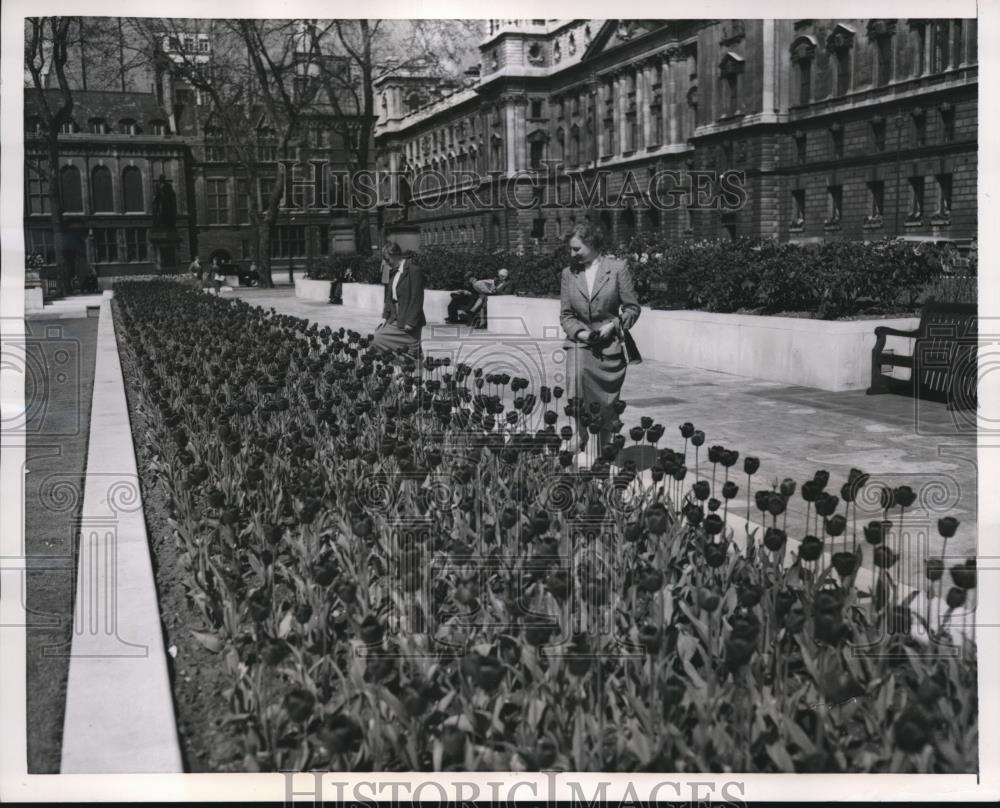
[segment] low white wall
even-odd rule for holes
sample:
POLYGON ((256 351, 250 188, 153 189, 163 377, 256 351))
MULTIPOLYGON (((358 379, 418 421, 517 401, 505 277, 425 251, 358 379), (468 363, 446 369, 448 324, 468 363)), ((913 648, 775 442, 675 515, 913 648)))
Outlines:
POLYGON ((25 313, 32 313, 44 311, 44 299, 42 287, 25 288, 25 313))
MULTIPOLYGON (((836 321, 684 311, 662 311, 645 308, 632 331, 642 356, 672 364, 833 391, 864 389, 869 386, 875 326, 884 325, 904 330, 916 328, 919 318, 898 318, 878 320, 836 321)), ((538 339, 563 338, 563 332, 559 324, 559 300, 501 296, 490 300, 489 332, 501 334, 520 334, 538 339)), ((912 340, 891 337, 886 347, 906 354, 912 350, 912 340)))
POLYGON ((295 294, 296 298, 325 302, 329 301, 332 281, 326 280, 315 280, 297 277, 295 280, 295 294))
MULTIPOLYGON (((841 321, 684 311, 644 309, 632 332, 643 357, 672 364, 833 391, 865 389, 869 386, 876 326, 883 325, 905 330, 917 328, 919 318, 841 321)), ((549 340, 565 338, 559 322, 558 299, 511 296, 490 297, 488 327, 489 333, 549 340)), ((382 309, 382 286, 369 284, 344 284, 344 304, 380 313, 382 309)), ((451 293, 429 290, 425 296, 425 315, 429 323, 443 322, 451 293)), ((912 340, 891 337, 885 347, 903 353, 912 352, 912 340)))
MULTIPOLYGON (((384 294, 382 284, 345 283, 343 287, 343 302, 345 306, 363 309, 381 315, 384 304, 384 294)), ((424 297, 424 314, 428 323, 442 323, 447 316, 447 308, 451 298, 451 291, 426 290, 424 297)))

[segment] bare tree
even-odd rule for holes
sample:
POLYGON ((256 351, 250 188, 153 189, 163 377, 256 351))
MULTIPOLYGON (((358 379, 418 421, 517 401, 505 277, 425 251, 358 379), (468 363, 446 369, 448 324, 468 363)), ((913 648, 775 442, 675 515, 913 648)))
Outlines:
POLYGON ((26 167, 29 172, 47 183, 50 217, 60 293, 67 294, 71 287, 71 271, 64 246, 64 211, 60 178, 59 136, 64 126, 72 121, 74 99, 67 75, 68 48, 74 26, 80 25, 77 17, 28 17, 26 21, 24 52, 25 69, 31 80, 25 92, 31 94, 41 124, 34 133, 44 142, 45 154, 41 160, 32 159, 30 153, 26 155, 26 167), (49 77, 55 74, 58 93, 48 93, 49 77))

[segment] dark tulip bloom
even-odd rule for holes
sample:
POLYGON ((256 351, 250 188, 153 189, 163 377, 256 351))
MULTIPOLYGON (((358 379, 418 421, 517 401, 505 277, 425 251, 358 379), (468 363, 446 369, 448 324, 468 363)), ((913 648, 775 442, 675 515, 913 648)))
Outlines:
POLYGON ((752 456, 748 456, 744 458, 744 472, 748 475, 753 475, 759 470, 760 464, 759 458, 752 456))
POLYGON ((557 400, 561 399, 564 393, 563 388, 557 386, 553 388, 552 395, 557 400))
POLYGON ((746 611, 737 611, 729 617, 728 621, 731 628, 731 636, 745 639, 756 640, 760 632, 760 622, 756 615, 752 612, 746 611))
POLYGON ((359 628, 359 637, 366 645, 374 645, 382 642, 384 634, 384 628, 378 619, 373 615, 368 615, 362 622, 359 628))
POLYGON ((713 497, 708 500, 707 506, 710 512, 714 513, 721 507, 722 503, 716 498, 713 497))
POLYGON ((571 582, 569 574, 566 570, 557 569, 552 571, 547 577, 545 585, 546 589, 559 601, 565 601, 569 593, 571 582))
POLYGON ((356 601, 357 593, 357 584, 352 581, 343 581, 336 586, 336 593, 341 600, 346 604, 350 605, 356 601))
POLYGON ((916 501, 916 495, 912 488, 904 485, 896 488, 893 494, 894 499, 896 504, 904 508, 910 507, 916 501))
POLYGON ((698 447, 704 444, 705 440, 705 433, 699 430, 695 430, 691 438, 691 442, 693 446, 698 447))
POLYGON ((709 612, 714 612, 718 607, 721 601, 719 595, 706 588, 702 587, 697 590, 697 602, 700 609, 709 612))
POLYGON ((738 594, 738 604, 745 608, 751 608, 757 605, 761 600, 763 592, 762 587, 754 585, 739 589, 738 594))
POLYGON ((949 516, 938 519, 938 526, 939 534, 944 538, 950 538, 954 536, 960 523, 956 518, 949 516))
POLYGON ((953 587, 949 589, 946 598, 946 603, 950 609, 955 609, 960 608, 966 603, 966 590, 959 587, 953 587))
POLYGON ((638 441, 642 440, 645 434, 645 430, 641 427, 636 426, 631 428, 629 432, 630 437, 634 441, 638 441))
POLYGON ((854 553, 846 551, 836 552, 832 557, 831 562, 837 572, 842 578, 850 576, 856 570, 859 561, 858 556, 854 553))
POLYGON ((817 513, 821 516, 827 517, 832 515, 836 510, 839 504, 839 499, 836 495, 824 494, 816 501, 814 506, 817 513))
POLYGON ((738 462, 739 456, 739 452, 736 450, 731 450, 725 449, 720 456, 720 462, 725 468, 729 468, 733 466, 738 462))
POLYGON ((889 569, 895 564, 898 559, 897 554, 887 545, 882 545, 876 546, 873 556, 873 563, 877 566, 884 569, 889 569))
POLYGON ((490 692, 496 689, 500 685, 503 680, 505 671, 501 660, 493 656, 485 656, 479 655, 478 662, 475 673, 474 680, 476 684, 485 691, 490 692))
POLYGON ((654 424, 653 419, 647 416, 642 416, 640 419, 640 425, 643 430, 647 430, 651 428, 654 424))
POLYGON ((722 491, 723 498, 729 500, 735 498, 738 494, 739 490, 739 486, 735 483, 731 481, 727 481, 723 486, 722 491))
POLYGON ((536 647, 544 645, 549 642, 553 633, 558 632, 558 625, 550 621, 542 621, 544 622, 531 623, 524 626, 524 634, 525 640, 528 644, 536 647))
POLYGON ((648 567, 639 574, 638 581, 638 588, 642 591, 649 593, 654 593, 658 591, 663 587, 664 581, 664 575, 662 571, 652 567, 648 567))
POLYGON ((654 482, 659 482, 663 480, 667 471, 659 461, 651 467, 651 477, 654 482))
POLYGON ((687 467, 683 465, 678 465, 672 472, 671 476, 675 480, 679 481, 683 481, 686 477, 687 471, 687 467))
POLYGON ((286 693, 283 702, 284 706, 290 718, 294 721, 300 723, 306 722, 312 715, 315 705, 316 700, 313 693, 303 688, 296 688, 286 693))
POLYGON ((685 439, 689 439, 695 434, 695 428, 690 422, 686 422, 679 427, 681 437, 685 439))
POLYGON ((291 648, 286 641, 279 639, 269 638, 266 642, 262 653, 262 657, 267 664, 273 666, 278 665, 288 657, 291 652, 291 648))
POLYGON ((560 465, 564 468, 567 468, 572 465, 574 458, 574 454, 569 451, 561 451, 558 456, 560 465))
POLYGON ((547 386, 542 385, 539 390, 539 397, 542 403, 548 404, 552 399, 552 393, 551 389, 547 386))
POLYGON ((925 559, 925 574, 928 580, 932 581, 936 581, 942 578, 944 569, 944 563, 941 557, 925 559))
POLYGON ((208 494, 207 499, 210 506, 214 508, 221 508, 225 502, 225 498, 222 492, 217 489, 212 489, 208 494))
POLYGON ((684 509, 684 516, 692 526, 697 527, 703 520, 704 516, 704 512, 701 507, 691 503, 684 509))
POLYGON ((799 556, 803 561, 811 562, 817 560, 822 555, 823 547, 823 540, 815 536, 809 535, 802 540, 800 545, 799 556))
POLYGON ((775 613, 780 618, 787 614, 791 610, 792 606, 798 602, 798 595, 793 589, 784 589, 778 591, 775 597, 775 613))
POLYGON ((867 543, 873 545, 877 545, 881 544, 884 538, 884 533, 883 524, 891 525, 891 522, 885 523, 881 521, 873 520, 864 526, 863 532, 867 543))
POLYGON ((773 493, 769 496, 768 503, 768 512, 775 517, 780 515, 786 510, 786 500, 783 495, 773 493))
POLYGON ((763 512, 768 510, 768 505, 770 498, 772 492, 767 490, 759 490, 754 494, 756 507, 763 512))
POLYGON ((624 413, 627 407, 627 402, 621 399, 617 399, 612 405, 611 409, 615 414, 620 415, 624 413))
POLYGON ((847 523, 846 518, 840 514, 835 514, 826 521, 826 531, 828 535, 834 537, 842 535, 846 529, 847 523))
POLYGON ((880 492, 880 503, 883 510, 888 510, 893 507, 896 503, 893 489, 887 487, 883 487, 880 492))
POLYGON ((312 570, 313 577, 317 584, 325 587, 330 585, 335 578, 338 572, 338 568, 336 563, 331 557, 320 561, 313 565, 312 570))
POLYGON ((723 532, 724 524, 721 516, 715 513, 710 513, 704 518, 703 525, 705 532, 709 535, 717 535, 723 532))
POLYGON ((779 491, 784 497, 788 498, 794 495, 796 488, 796 482, 790 478, 786 478, 779 484, 779 491))
POLYGON ((825 489, 829 481, 829 472, 825 470, 819 470, 814 475, 814 481, 818 484, 821 489, 825 489))
POLYGON ((750 661, 756 650, 756 640, 752 640, 736 637, 730 637, 725 643, 725 663, 727 668, 731 671, 735 671, 750 661))
POLYGON ((725 450, 723 446, 717 445, 709 446, 708 453, 708 458, 710 462, 717 463, 720 461, 722 454, 725 450))
POLYGON ((823 492, 819 485, 813 479, 802 484, 801 491, 802 499, 807 502, 816 502, 822 497, 823 492))
POLYGON ((925 710, 918 705, 911 704, 901 713, 893 728, 893 736, 896 747, 909 754, 921 753, 931 740, 931 734, 932 722, 925 710))
POLYGON ((907 635, 911 632, 912 624, 912 614, 908 606, 897 605, 886 615, 888 627, 890 633, 907 635))
POLYGON ((718 543, 709 543, 704 546, 704 554, 707 564, 712 568, 719 568, 725 564, 727 556, 728 542, 722 542, 718 543))
POLYGON ((697 499, 703 501, 708 499, 711 494, 711 490, 710 483, 706 480, 700 480, 695 482, 692 489, 697 499))
POLYGON ((781 550, 785 545, 787 539, 787 535, 785 531, 776 527, 770 527, 766 529, 763 541, 765 547, 773 552, 781 550))
POLYGON ((345 754, 350 752, 358 746, 362 737, 362 730, 359 724, 341 712, 325 719, 318 733, 320 738, 332 754, 345 754))
POLYGON ((663 634, 655 625, 646 624, 639 629, 638 636, 639 643, 649 655, 656 655, 661 649, 663 642, 663 634))
POLYGON ((974 559, 970 559, 966 564, 952 566, 949 570, 950 575, 954 584, 964 590, 972 589, 976 587, 977 579, 977 570, 974 559))

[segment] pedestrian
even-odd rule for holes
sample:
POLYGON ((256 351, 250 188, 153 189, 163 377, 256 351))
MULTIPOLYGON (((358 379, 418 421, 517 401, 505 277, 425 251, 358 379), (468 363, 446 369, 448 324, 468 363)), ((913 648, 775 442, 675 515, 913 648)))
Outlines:
POLYGON ((218 259, 216 258, 212 260, 211 269, 211 278, 212 286, 217 296, 221 295, 221 288, 225 278, 222 268, 219 264, 218 259))
POLYGON ((334 305, 343 305, 342 297, 344 278, 344 273, 342 267, 335 263, 331 271, 331 286, 329 302, 334 305))
POLYGON ((613 436, 612 424, 617 418, 615 405, 619 399, 628 363, 624 345, 624 334, 637 320, 641 312, 631 275, 624 261, 602 254, 604 234, 598 226, 585 222, 573 227, 569 241, 571 264, 563 270, 561 280, 561 325, 566 335, 567 374, 574 394, 582 403, 576 415, 577 465, 593 464, 613 436), (587 425, 595 421, 599 424, 597 446, 593 446, 587 425))
POLYGON ((451 299, 447 307, 448 313, 445 322, 449 324, 460 324, 468 322, 468 310, 477 299, 478 295, 475 286, 477 279, 473 273, 467 273, 465 277, 465 287, 451 293, 451 299))
POLYGON ((419 265, 404 253, 398 244, 394 243, 389 247, 385 257, 392 266, 392 272, 388 283, 382 323, 377 328, 374 337, 373 346, 381 351, 394 352, 404 349, 416 358, 420 356, 420 344, 422 329, 426 322, 423 309, 425 285, 423 273, 419 265))
POLYGON ((193 275, 200 281, 202 278, 202 269, 199 258, 196 254, 189 267, 189 273, 193 275))

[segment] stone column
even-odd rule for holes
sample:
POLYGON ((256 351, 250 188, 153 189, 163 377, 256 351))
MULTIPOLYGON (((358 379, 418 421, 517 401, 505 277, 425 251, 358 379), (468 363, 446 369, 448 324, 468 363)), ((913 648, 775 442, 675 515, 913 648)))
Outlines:
POLYGON ((506 159, 505 165, 498 167, 503 170, 505 174, 514 171, 517 166, 517 153, 515 141, 516 133, 515 108, 512 100, 507 100, 503 108, 505 125, 504 128, 505 149, 506 159))
POLYGON ((606 112, 606 108, 609 89, 609 84, 605 81, 599 81, 597 84, 597 94, 594 125, 598 148, 598 159, 607 153, 607 147, 605 134, 604 119, 606 112))
POLYGON ((522 94, 515 97, 513 101, 514 117, 514 131, 516 160, 514 170, 521 170, 528 167, 528 145, 526 140, 527 132, 527 110, 528 100, 526 96, 522 94))
POLYGON ((667 143, 672 144, 679 142, 679 109, 677 96, 676 67, 676 61, 671 61, 671 57, 668 53, 662 60, 663 108, 661 112, 664 120, 664 136, 667 143))
POLYGON ((636 95, 637 137, 636 150, 646 147, 650 141, 649 100, 651 93, 651 88, 647 88, 646 69, 645 65, 641 63, 635 67, 636 95))
POLYGON ((624 69, 620 69, 616 75, 616 91, 617 95, 615 107, 617 115, 618 148, 616 154, 624 154, 627 147, 627 107, 628 101, 627 94, 627 77, 624 69))

